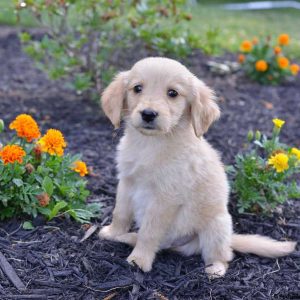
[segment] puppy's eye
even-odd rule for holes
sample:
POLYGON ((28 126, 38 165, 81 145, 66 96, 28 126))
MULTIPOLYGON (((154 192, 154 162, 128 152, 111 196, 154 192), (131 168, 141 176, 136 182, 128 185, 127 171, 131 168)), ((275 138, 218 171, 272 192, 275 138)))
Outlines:
POLYGON ((167 93, 169 97, 174 98, 178 96, 178 92, 176 90, 170 89, 169 89, 167 93))
POLYGON ((141 93, 142 91, 142 85, 138 85, 134 86, 134 87, 133 89, 135 93, 141 93))

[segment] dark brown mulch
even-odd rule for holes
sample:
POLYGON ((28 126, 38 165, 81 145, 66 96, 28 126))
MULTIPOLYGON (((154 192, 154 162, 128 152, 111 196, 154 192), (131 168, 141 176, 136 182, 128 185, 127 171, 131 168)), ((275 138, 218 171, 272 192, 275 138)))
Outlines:
MULTIPOLYGON (((206 277, 200 256, 184 257, 165 251, 158 255, 152 271, 145 274, 127 264, 125 260, 132 250, 123 244, 99 241, 95 235, 80 244, 84 231, 81 226, 69 220, 58 219, 46 224, 38 219, 33 221, 37 228, 31 231, 22 230, 20 219, 0 223, 0 299, 161 299, 300 299, 300 250, 287 257, 276 260, 237 254, 224 278, 211 281, 206 277), (18 277, 25 286, 26 290, 19 290, 15 287, 18 277)), ((114 136, 112 128, 105 118, 101 115, 97 105, 75 95, 61 84, 48 81, 44 75, 33 67, 32 61, 23 54, 14 31, 8 28, 0 28, 0 117, 8 122, 18 114, 24 112, 32 114, 42 125, 43 130, 50 127, 60 128, 65 134, 71 152, 82 152, 84 160, 94 167, 95 176, 89 178, 89 186, 92 192, 91 199, 99 199, 104 205, 102 217, 96 222, 100 225, 109 222, 117 182, 114 164, 115 148, 118 138, 114 136)), ((267 87, 248 82, 241 74, 224 77, 212 77, 204 66, 207 58, 198 53, 189 58, 186 62, 198 76, 202 77, 218 93, 223 113, 221 120, 209 131, 207 138, 221 152, 226 163, 232 162, 235 154, 242 149, 248 129, 270 130, 272 126, 271 119, 277 116, 287 121, 283 131, 283 140, 300 147, 299 119, 300 105, 300 80, 275 87, 267 87)), ((299 240, 300 234, 299 201, 289 201, 284 208, 283 215, 276 214, 272 217, 248 215, 238 215, 232 203, 230 207, 234 218, 235 229, 239 232, 260 233, 279 239, 299 240)), ((144 55, 142 51, 134 56, 130 55, 123 62, 125 68, 144 55)))

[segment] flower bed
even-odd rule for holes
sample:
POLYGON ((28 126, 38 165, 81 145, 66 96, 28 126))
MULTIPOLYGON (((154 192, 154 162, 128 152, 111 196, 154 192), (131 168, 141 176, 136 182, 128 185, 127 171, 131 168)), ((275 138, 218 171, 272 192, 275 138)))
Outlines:
MULTIPOLYGON (((28 231, 22 228, 22 218, 0 223, 0 250, 26 287, 26 291, 19 291, 3 272, 1 273, 0 298, 15 297, 22 295, 38 299, 81 299, 102 299, 106 297, 113 299, 165 299, 174 299, 175 295, 179 299, 232 299, 236 298, 257 299, 297 299, 299 276, 298 267, 299 251, 287 257, 274 260, 248 255, 236 255, 225 278, 210 282, 204 274, 204 267, 200 256, 183 257, 167 251, 159 254, 152 272, 144 274, 124 262, 131 249, 123 244, 101 241, 94 235, 84 242, 80 242, 88 226, 82 226, 69 219, 62 217, 46 223, 39 218, 33 220, 34 230, 28 231)), ((53 126, 62 130, 68 143, 68 148, 71 153, 81 152, 88 166, 93 166, 89 179, 88 187, 91 191, 90 202, 99 201, 103 203, 102 215, 95 225, 100 226, 109 222, 113 205, 117 180, 114 162, 116 144, 121 133, 113 134, 112 128, 108 122, 98 111, 98 105, 77 97, 58 83, 50 82, 32 66, 32 62, 21 53, 16 35, 11 34, 6 37, 0 37, 0 61, 1 65, 0 82, 0 108, 1 116, 7 124, 22 112, 30 113, 39 123, 44 132, 53 126)), ((239 75, 233 75, 226 77, 214 77, 208 73, 205 65, 207 58, 198 53, 189 59, 194 72, 216 90, 222 109, 222 117, 208 133, 207 138, 222 154, 223 160, 226 164, 233 163, 235 154, 244 147, 244 141, 249 129, 271 132, 273 124, 270 120, 277 116, 287 121, 280 135, 283 142, 300 148, 300 121, 295 112, 300 110, 299 77, 295 82, 273 87, 259 85, 248 81, 239 75)), ((299 201, 289 201, 272 216, 257 216, 253 214, 238 214, 236 207, 237 198, 232 197, 230 209, 234 219, 234 227, 237 232, 265 234, 277 239, 289 239, 299 240, 299 218, 300 206, 299 201)), ((119 62, 124 70, 144 54, 137 51, 132 54, 126 52, 126 59, 119 62)))

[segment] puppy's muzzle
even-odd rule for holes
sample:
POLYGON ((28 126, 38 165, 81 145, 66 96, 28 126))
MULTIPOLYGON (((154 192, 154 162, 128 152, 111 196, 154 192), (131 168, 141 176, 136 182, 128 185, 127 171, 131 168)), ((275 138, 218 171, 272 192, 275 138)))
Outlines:
POLYGON ((153 122, 158 115, 159 114, 155 111, 150 109, 146 109, 140 112, 141 114, 142 120, 146 123, 151 124, 149 123, 153 123, 153 122))

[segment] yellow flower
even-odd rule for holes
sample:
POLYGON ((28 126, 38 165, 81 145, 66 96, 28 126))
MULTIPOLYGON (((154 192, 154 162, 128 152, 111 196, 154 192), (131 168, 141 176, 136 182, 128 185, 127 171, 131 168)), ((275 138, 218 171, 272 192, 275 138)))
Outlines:
POLYGON ((281 34, 280 36, 279 34, 278 41, 279 45, 288 45, 289 41, 289 35, 287 34, 281 34))
POLYGON ((12 130, 16 130, 18 136, 27 140, 27 142, 31 142, 31 141, 40 137, 40 131, 38 126, 36 122, 30 115, 24 114, 19 114, 14 121, 10 123, 9 128, 12 130))
POLYGON ((249 52, 251 51, 253 46, 251 42, 251 41, 246 40, 242 42, 240 46, 240 50, 244 52, 249 52))
POLYGON ((268 69, 268 65, 266 61, 264 60, 258 60, 255 65, 256 70, 259 72, 264 72, 268 69))
POLYGON ((282 51, 281 47, 277 46, 275 46, 274 49, 274 53, 277 55, 281 53, 282 51))
POLYGON ((289 60, 285 57, 281 56, 282 57, 278 57, 277 61, 278 65, 281 69, 285 69, 288 68, 289 64, 289 60))
POLYGON ((4 147, 3 147, 0 152, 0 157, 5 165, 9 163, 12 163, 17 162, 21 164, 23 162, 23 158, 26 154, 26 153, 23 149, 23 148, 17 145, 8 145, 4 147))
POLYGON ((64 137, 62 133, 58 130, 54 129, 49 129, 45 135, 38 141, 38 143, 41 147, 41 151, 49 153, 51 155, 53 155, 62 156, 64 152, 64 149, 67 145, 64 139, 64 137))
POLYGON ((300 69, 299 65, 295 64, 292 64, 290 67, 291 74, 292 73, 295 77, 297 75, 300 69))
POLYGON ((295 154, 293 155, 297 156, 297 159, 300 160, 300 149, 294 148, 291 149, 291 154, 295 154))
POLYGON ((79 173, 81 177, 82 177, 88 174, 88 172, 86 164, 82 161, 77 161, 75 162, 74 163, 74 167, 71 169, 73 170, 78 173, 79 173))
POLYGON ((288 157, 286 154, 282 153, 278 153, 270 157, 268 161, 268 164, 273 166, 276 170, 276 172, 280 173, 288 169, 289 168, 288 161, 288 157))
POLYGON ((272 120, 275 126, 276 127, 280 129, 285 123, 285 121, 277 118, 276 118, 272 120))

